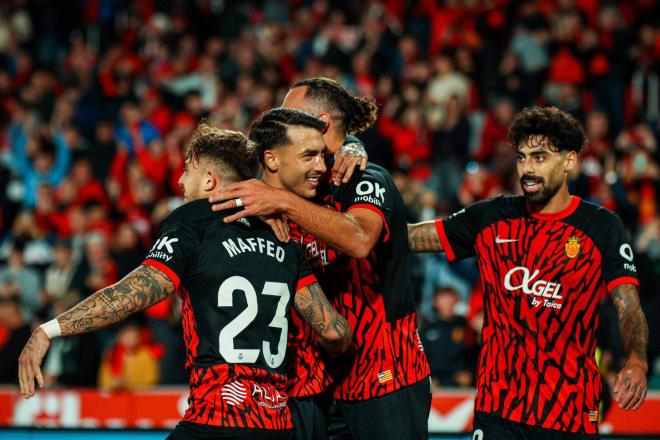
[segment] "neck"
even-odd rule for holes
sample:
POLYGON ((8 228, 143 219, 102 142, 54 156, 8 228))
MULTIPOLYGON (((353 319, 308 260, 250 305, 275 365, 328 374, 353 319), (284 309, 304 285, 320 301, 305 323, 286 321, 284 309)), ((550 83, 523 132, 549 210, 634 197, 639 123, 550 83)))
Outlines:
POLYGON ((279 180, 276 174, 274 173, 269 172, 268 170, 264 170, 261 180, 265 183, 272 187, 276 188, 285 189, 284 187, 279 180))
POLYGON ((572 197, 568 190, 566 183, 565 183, 556 194, 546 203, 529 203, 532 213, 550 214, 562 211, 570 205, 572 197))
POLYGON ((346 139, 346 135, 345 131, 340 134, 335 132, 326 134, 325 138, 327 143, 327 147, 329 151, 333 154, 337 152, 342 146, 346 139))

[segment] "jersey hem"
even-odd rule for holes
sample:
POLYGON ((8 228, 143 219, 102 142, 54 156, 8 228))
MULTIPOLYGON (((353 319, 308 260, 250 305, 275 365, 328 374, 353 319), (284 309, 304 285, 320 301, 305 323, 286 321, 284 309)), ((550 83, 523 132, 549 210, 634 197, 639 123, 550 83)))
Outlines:
POLYGON ((166 275, 173 283, 176 291, 180 287, 180 280, 176 273, 170 268, 164 264, 156 260, 151 259, 147 259, 143 261, 142 265, 147 265, 152 267, 158 270, 166 275))
POLYGON ((452 262, 456 260, 456 256, 451 246, 445 231, 444 224, 443 220, 437 219, 435 223, 436 230, 443 249, 449 261, 452 262))
POLYGON ((610 292, 615 288, 621 285, 626 284, 632 284, 638 287, 639 287, 639 282, 636 278, 628 276, 623 276, 625 277, 620 277, 615 279, 611 281, 607 284, 607 288, 608 292, 610 292))

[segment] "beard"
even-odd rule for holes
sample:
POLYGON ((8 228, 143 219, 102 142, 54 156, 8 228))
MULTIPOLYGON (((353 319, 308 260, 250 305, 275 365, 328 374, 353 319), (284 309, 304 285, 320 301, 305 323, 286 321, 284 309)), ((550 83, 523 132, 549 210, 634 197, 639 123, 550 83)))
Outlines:
POLYGON ((547 182, 542 177, 526 175, 520 178, 521 187, 525 197, 528 202, 533 205, 543 205, 549 202, 558 192, 561 187, 561 181, 555 182, 547 182), (532 182, 541 184, 540 190, 533 192, 527 192, 525 189, 525 182, 532 182))

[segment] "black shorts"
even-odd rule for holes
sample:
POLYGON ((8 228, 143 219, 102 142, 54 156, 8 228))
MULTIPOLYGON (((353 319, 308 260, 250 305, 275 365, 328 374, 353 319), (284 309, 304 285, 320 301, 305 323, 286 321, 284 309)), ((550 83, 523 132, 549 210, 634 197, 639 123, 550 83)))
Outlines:
POLYGON ((349 439, 358 440, 399 440, 403 439, 418 440, 428 440, 428 421, 431 403, 430 380, 426 378, 415 384, 405 387, 386 395, 362 401, 335 401, 331 410, 328 431, 330 440, 345 440, 349 439))
POLYGON ((178 423, 174 430, 168 436, 165 440, 187 440, 208 439, 237 440, 292 440, 292 430, 271 430, 252 428, 235 428, 212 426, 183 421, 178 423))
POLYGON ((296 398, 290 397, 288 403, 291 411, 294 428, 294 434, 293 438, 296 440, 328 440, 327 423, 327 417, 331 401, 331 397, 326 394, 296 398))
POLYGON ((596 434, 583 434, 546 429, 517 422, 511 421, 489 413, 479 412, 475 412, 472 440, 592 440, 601 438, 596 434))

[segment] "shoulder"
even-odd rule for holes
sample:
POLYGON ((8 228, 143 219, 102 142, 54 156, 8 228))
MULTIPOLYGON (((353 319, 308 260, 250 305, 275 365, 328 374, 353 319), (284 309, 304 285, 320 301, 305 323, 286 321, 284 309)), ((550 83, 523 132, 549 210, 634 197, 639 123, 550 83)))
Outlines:
POLYGON ((182 205, 173 210, 161 223, 159 230, 160 234, 175 230, 184 230, 197 235, 201 235, 212 226, 218 226, 223 227, 227 226, 222 222, 222 218, 229 214, 215 212, 211 209, 212 205, 205 199, 195 200, 182 205))

